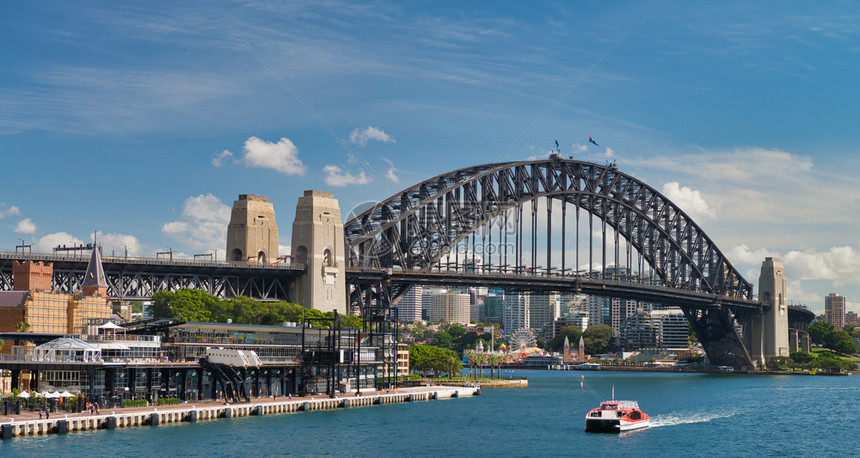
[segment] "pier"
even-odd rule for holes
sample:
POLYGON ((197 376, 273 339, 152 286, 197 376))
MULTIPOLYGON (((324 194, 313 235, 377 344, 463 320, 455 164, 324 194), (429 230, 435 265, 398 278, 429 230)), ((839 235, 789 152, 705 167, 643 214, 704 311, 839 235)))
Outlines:
POLYGON ((350 395, 336 398, 322 397, 312 397, 278 400, 259 398, 251 403, 220 404, 211 402, 117 409, 97 415, 81 414, 55 414, 56 418, 44 419, 17 419, 13 417, 0 417, 0 440, 9 440, 16 437, 31 435, 64 434, 72 432, 144 426, 157 426, 170 423, 206 421, 224 418, 229 419, 233 418, 340 409, 408 402, 425 401, 475 396, 481 394, 481 387, 454 387, 430 386, 428 387, 406 388, 390 393, 376 392, 372 394, 350 395))

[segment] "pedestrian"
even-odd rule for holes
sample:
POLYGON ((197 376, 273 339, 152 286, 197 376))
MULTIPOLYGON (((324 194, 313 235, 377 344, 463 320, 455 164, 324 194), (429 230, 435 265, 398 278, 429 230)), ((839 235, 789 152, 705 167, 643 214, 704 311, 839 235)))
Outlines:
POLYGON ((40 421, 43 417, 43 410, 40 406, 39 415, 39 416, 40 421))
POLYGON ((51 409, 50 406, 48 406, 46 412, 46 419, 49 419, 50 417, 50 413, 51 409))
POLYGON ((290 393, 288 394, 290 401, 292 398, 292 394, 290 393))
POLYGON ((101 414, 99 412, 99 405, 97 401, 94 405, 95 410, 95 414, 97 415, 101 414))

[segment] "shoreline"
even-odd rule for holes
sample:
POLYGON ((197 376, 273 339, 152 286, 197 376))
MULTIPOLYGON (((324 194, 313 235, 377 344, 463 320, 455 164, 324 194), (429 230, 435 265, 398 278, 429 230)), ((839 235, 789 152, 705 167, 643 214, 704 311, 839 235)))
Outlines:
POLYGON ((402 388, 392 392, 365 392, 360 396, 352 394, 331 398, 325 395, 275 399, 267 397, 254 399, 249 403, 226 403, 222 401, 189 402, 184 404, 113 409, 103 409, 101 415, 91 415, 87 412, 81 413, 54 413, 55 418, 38 419, 38 412, 28 412, 17 415, 0 415, 0 440, 8 440, 21 436, 60 434, 72 432, 140 426, 157 426, 164 423, 191 422, 248 416, 259 416, 380 405, 395 403, 424 401, 476 396, 481 394, 481 386, 461 387, 427 386, 402 388))

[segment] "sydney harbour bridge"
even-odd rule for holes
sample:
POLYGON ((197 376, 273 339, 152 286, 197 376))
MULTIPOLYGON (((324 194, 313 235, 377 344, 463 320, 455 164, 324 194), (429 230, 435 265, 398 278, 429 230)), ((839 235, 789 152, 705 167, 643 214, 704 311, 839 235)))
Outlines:
MULTIPOLYGON (((652 187, 612 166, 565 159, 555 155, 545 160, 485 164, 448 172, 414 185, 352 216, 344 225, 349 305, 354 310, 387 309, 411 284, 502 287, 509 291, 540 292, 571 292, 628 299, 681 308, 713 363, 740 367, 752 367, 760 318, 777 306, 768 296, 764 302, 754 295, 753 288, 718 247, 684 211, 652 187)), ((244 295, 264 300, 287 300, 292 281, 306 273, 305 265, 236 265, 214 262, 160 260, 103 256, 110 296, 124 300, 147 299, 157 290, 200 289, 221 297, 244 295)), ((82 283, 88 257, 17 252, 0 254, 0 289, 11 289, 11 261, 31 259, 53 262, 55 290, 70 292, 82 283)), ((814 315, 804 308, 787 306, 787 321, 795 345, 814 315)))

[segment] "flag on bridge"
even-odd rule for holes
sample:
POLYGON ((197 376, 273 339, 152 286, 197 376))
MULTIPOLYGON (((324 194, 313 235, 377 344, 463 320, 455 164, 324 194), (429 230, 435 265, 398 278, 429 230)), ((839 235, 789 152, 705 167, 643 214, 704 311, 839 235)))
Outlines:
POLYGON ((558 152, 559 149, 559 144, 557 138, 555 138, 555 147, 558 152))
POLYGON ((588 140, 588 142, 597 145, 595 146, 599 146, 597 142, 589 135, 588 140))

